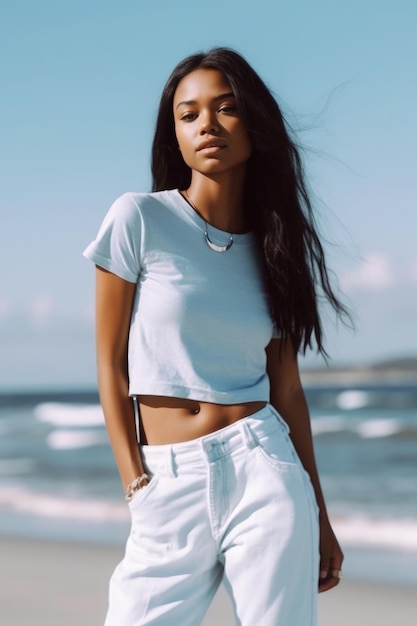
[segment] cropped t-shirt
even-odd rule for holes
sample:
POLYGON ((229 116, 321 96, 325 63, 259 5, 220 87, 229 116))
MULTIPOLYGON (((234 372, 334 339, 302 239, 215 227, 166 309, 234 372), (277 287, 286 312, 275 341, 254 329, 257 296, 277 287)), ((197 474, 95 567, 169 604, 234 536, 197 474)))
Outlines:
MULTIPOLYGON (((256 243, 253 233, 233 234, 233 244, 227 252, 212 251, 205 239, 205 223, 176 189, 152 193, 126 193, 116 200, 105 217, 96 238, 82 254, 90 260, 125 280, 137 284, 130 326, 128 352, 129 395, 154 395, 178 397, 223 404, 253 401, 269 401, 269 382, 266 370, 266 347, 275 333, 271 316, 256 243)), ((231 235, 208 224, 209 239, 219 245, 226 245, 231 235)))

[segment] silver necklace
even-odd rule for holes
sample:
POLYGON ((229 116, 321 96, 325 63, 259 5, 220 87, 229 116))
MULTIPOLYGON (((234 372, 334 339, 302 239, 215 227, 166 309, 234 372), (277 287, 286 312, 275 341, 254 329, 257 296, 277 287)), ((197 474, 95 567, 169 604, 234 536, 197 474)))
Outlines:
MULTIPOLYGON (((226 245, 222 246, 215 244, 210 238, 208 232, 208 225, 205 219, 203 218, 205 225, 205 229, 204 234, 207 245, 214 251, 220 253, 226 252, 230 249, 233 244, 233 235, 231 232, 229 241, 226 245)), ((184 193, 188 202, 200 217, 202 217, 199 211, 195 205, 191 200, 186 189, 184 193)))

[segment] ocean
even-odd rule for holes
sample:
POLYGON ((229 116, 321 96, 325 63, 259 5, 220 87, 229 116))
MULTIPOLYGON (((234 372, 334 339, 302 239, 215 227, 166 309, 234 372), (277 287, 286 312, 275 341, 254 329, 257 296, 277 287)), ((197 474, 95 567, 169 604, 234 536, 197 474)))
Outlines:
MULTIPOLYGON (((306 393, 311 411, 316 457, 331 519, 346 556, 344 570, 348 576, 405 584, 417 585, 417 385, 383 384, 350 387, 322 386, 306 387, 306 393)), ((129 515, 108 441, 96 391, 52 392, 0 394, 0 535, 71 540, 123 545, 129 529, 129 515)))

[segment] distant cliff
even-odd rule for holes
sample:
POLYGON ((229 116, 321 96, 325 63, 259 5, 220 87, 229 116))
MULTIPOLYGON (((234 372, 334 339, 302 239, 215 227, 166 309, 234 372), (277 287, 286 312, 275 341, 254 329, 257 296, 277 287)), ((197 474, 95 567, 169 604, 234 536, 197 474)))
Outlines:
POLYGON ((326 385, 338 386, 347 385, 400 384, 417 385, 417 357, 402 357, 398 358, 383 360, 368 365, 348 366, 334 366, 315 368, 307 368, 301 369, 301 378, 305 386, 326 385))

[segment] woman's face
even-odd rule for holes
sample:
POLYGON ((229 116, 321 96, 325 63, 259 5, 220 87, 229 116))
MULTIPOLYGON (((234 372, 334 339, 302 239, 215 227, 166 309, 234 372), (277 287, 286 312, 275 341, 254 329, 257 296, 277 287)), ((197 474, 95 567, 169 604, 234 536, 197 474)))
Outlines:
POLYGON ((198 69, 185 76, 179 83, 173 99, 173 109, 176 135, 180 151, 186 164, 192 169, 207 175, 213 175, 237 168, 242 168, 251 154, 251 143, 245 127, 237 109, 235 98, 230 85, 221 72, 213 69, 198 69))

